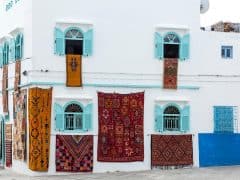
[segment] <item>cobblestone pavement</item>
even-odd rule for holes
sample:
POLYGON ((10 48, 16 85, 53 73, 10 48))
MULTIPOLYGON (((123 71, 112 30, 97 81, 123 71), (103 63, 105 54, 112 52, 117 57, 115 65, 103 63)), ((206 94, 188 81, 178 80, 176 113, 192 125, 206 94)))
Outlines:
POLYGON ((54 176, 34 177, 30 177, 14 173, 9 170, 0 170, 0 180, 141 180, 139 179, 146 180, 240 180, 240 166, 236 167, 230 167, 208 168, 204 168, 200 169, 196 168, 190 169, 166 170, 155 170, 151 171, 133 172, 130 173, 120 172, 115 173, 97 174, 71 175, 63 176, 54 176))

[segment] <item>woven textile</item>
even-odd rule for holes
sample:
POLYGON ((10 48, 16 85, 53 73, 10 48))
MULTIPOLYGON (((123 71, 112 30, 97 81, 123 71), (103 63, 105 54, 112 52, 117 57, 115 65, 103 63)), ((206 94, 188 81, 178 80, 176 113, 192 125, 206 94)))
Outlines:
POLYGON ((15 63, 15 76, 14 85, 14 89, 16 92, 19 88, 18 87, 19 84, 20 86, 21 74, 21 61, 19 60, 18 59, 15 63))
POLYGON ((67 86, 72 87, 78 87, 82 86, 82 59, 81 55, 67 55, 66 58, 66 62, 67 68, 66 66, 67 74, 67 78, 66 82, 67 86))
POLYGON ((177 89, 177 85, 178 69, 178 59, 165 58, 164 61, 164 75, 163 79, 164 79, 163 85, 164 83, 164 88, 169 89, 177 89))
POLYGON ((31 88, 30 90, 29 88, 28 110, 29 128, 29 169, 36 171, 46 171, 48 170, 49 158, 50 136, 51 120, 51 115, 52 93, 52 88, 48 89, 35 88, 31 88))
POLYGON ((56 171, 61 172, 92 172, 93 168, 93 136, 88 135, 86 136, 81 136, 61 135, 57 135, 56 138, 56 171))
POLYGON ((6 164, 7 167, 11 167, 12 165, 12 125, 10 124, 6 124, 5 127, 5 144, 6 164))
POLYGON ((14 159, 23 161, 26 160, 26 136, 27 132, 26 132, 27 108, 27 90, 23 90, 19 92, 21 93, 15 92, 14 95, 14 119, 13 138, 13 157, 14 159))
MULTIPOLYGON (((2 133, 3 129, 2 130, 3 126, 3 121, 0 121, 0 162, 2 160, 3 156, 2 152, 4 151, 2 151, 3 147, 3 136, 2 138, 3 131, 2 133)), ((0 165, 1 165, 1 164, 0 163, 0 165)))
POLYGON ((4 65, 3 67, 2 86, 2 95, 3 111, 4 113, 8 113, 8 90, 7 92, 8 84, 8 65, 4 65))
POLYGON ((143 128, 144 106, 144 93, 122 94, 108 94, 98 92, 98 109, 99 125, 98 148, 98 161, 107 162, 123 162, 144 161, 144 143, 143 128))
POLYGON ((192 135, 152 135, 152 143, 151 141, 152 147, 152 166, 171 166, 188 165, 192 165, 193 163, 193 154, 192 139, 192 135))

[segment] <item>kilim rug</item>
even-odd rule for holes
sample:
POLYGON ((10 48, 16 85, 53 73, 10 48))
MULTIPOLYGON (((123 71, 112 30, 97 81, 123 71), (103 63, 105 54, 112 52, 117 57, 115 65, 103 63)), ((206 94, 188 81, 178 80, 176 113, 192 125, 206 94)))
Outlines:
POLYGON ((8 113, 8 90, 7 92, 8 84, 8 65, 4 65, 3 68, 2 87, 2 95, 3 107, 3 111, 4 113, 8 113))
POLYGON ((88 135, 86 136, 81 136, 61 135, 57 135, 56 138, 56 171, 61 172, 92 172, 93 168, 93 136, 88 135))
POLYGON ((81 87, 82 85, 82 59, 81 55, 67 55, 66 58, 66 62, 67 78, 66 82, 67 86, 72 87, 81 87))
POLYGON ((98 92, 98 111, 99 125, 98 148, 98 161, 107 162, 123 162, 144 161, 144 138, 143 134, 144 104, 144 93, 122 94, 113 94, 109 93, 109 94, 98 92))
POLYGON ((26 136, 27 132, 26 132, 27 108, 27 90, 22 90, 22 91, 14 93, 14 119, 13 138, 13 158, 16 160, 26 161, 26 136))
POLYGON ((192 139, 192 135, 152 135, 151 145, 152 147, 152 166, 171 166, 188 165, 192 165, 193 163, 193 154, 192 139))
POLYGON ((164 61, 164 73, 163 82, 164 80, 163 85, 164 83, 163 87, 166 89, 177 89, 177 85, 178 69, 178 59, 165 58, 164 61))
POLYGON ((11 167, 12 165, 12 125, 10 124, 6 124, 5 127, 5 153, 6 157, 5 155, 6 161, 6 167, 11 167))
MULTIPOLYGON (((2 160, 3 156, 2 152, 4 152, 2 150, 4 145, 3 144, 3 136, 2 138, 3 134, 3 131, 2 133, 3 129, 3 121, 0 121, 0 162, 2 160)), ((1 163, 0 165, 1 167, 1 163)))
POLYGON ((15 76, 14 85, 14 89, 16 92, 19 88, 18 87, 19 84, 20 86, 21 72, 21 61, 19 60, 18 59, 15 63, 15 76))
POLYGON ((48 89, 35 88, 31 88, 30 90, 29 88, 28 107, 29 130, 29 169, 30 169, 34 171, 48 171, 49 161, 50 136, 51 122, 51 115, 52 93, 52 88, 48 89))

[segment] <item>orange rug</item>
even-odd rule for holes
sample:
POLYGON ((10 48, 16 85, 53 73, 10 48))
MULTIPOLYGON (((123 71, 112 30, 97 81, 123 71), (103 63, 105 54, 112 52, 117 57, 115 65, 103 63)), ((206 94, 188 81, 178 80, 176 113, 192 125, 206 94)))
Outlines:
POLYGON ((52 88, 48 89, 35 88, 31 88, 30 90, 29 88, 28 108, 29 130, 29 169, 33 170, 34 171, 46 171, 48 170, 49 162, 49 154, 50 140, 51 118, 52 91, 52 88))
POLYGON ((67 74, 66 81, 66 85, 70 87, 81 87, 82 85, 82 60, 81 55, 67 55, 66 58, 66 70, 67 74))
POLYGON ((21 61, 19 60, 18 59, 15 63, 15 76, 14 85, 14 89, 16 92, 19 88, 18 87, 18 85, 20 85, 21 70, 21 61))
POLYGON ((4 113, 8 113, 8 89, 7 91, 8 85, 8 65, 4 65, 3 68, 2 83, 2 95, 3 111, 4 113))

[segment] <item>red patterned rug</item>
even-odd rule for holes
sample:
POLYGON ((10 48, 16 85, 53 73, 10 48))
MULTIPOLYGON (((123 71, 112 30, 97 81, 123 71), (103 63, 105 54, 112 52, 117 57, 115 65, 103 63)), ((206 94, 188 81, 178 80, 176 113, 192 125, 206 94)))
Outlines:
POLYGON ((164 82, 163 82, 165 90, 166 89, 177 89, 177 85, 178 69, 178 59, 165 58, 164 61, 164 82))
POLYGON ((192 165, 193 163, 193 154, 192 139, 192 135, 152 135, 152 143, 151 141, 152 147, 152 166, 171 166, 188 165, 192 165))
POLYGON ((144 161, 144 138, 143 133, 144 103, 144 93, 122 94, 111 93, 107 94, 98 92, 98 97, 99 130, 98 143, 98 161, 107 162, 125 162, 144 161))
POLYGON ((88 135, 86 136, 81 136, 61 135, 57 135, 56 138, 56 171, 59 172, 92 172, 93 168, 93 136, 88 135))

